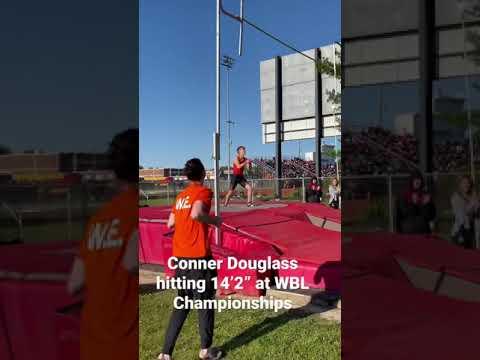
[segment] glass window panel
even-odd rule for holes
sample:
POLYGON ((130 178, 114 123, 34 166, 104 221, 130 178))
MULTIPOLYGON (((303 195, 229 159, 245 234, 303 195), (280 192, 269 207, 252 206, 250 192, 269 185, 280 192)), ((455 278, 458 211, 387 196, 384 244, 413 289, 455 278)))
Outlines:
POLYGON ((344 89, 342 100, 342 161, 346 175, 377 174, 396 172, 406 172, 415 167, 418 162, 417 153, 417 142, 415 138, 415 121, 418 110, 418 82, 405 82, 401 83, 357 87, 344 89))
POLYGON ((465 104, 465 83, 463 77, 455 77, 457 78, 444 79, 434 82, 433 110, 434 116, 433 122, 434 166, 435 171, 442 172, 453 172, 464 171, 469 168, 469 144, 467 120, 465 104))

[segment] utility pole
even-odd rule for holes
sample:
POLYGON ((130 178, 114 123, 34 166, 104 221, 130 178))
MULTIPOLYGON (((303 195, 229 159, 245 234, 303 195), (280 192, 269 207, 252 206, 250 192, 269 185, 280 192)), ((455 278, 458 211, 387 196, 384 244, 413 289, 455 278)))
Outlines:
POLYGON ((226 122, 227 126, 227 147, 228 165, 227 163, 228 169, 228 181, 230 181, 231 174, 231 148, 232 144, 231 137, 231 126, 235 124, 230 118, 230 104, 229 87, 230 89, 229 82, 229 74, 232 68, 234 63, 234 59, 230 56, 224 55, 222 61, 221 65, 225 67, 227 71, 227 118, 226 122))

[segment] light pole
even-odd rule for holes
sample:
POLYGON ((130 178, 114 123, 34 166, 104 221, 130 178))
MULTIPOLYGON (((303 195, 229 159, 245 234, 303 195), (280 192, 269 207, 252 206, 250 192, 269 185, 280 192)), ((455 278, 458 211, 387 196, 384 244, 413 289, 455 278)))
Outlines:
POLYGON ((222 61, 221 65, 226 67, 227 73, 227 121, 226 119, 227 127, 227 138, 228 136, 227 143, 228 141, 227 147, 228 165, 227 163, 228 169, 228 181, 230 181, 230 177, 231 155, 231 147, 232 143, 231 138, 231 127, 234 123, 230 118, 230 111, 229 80, 229 74, 232 68, 234 63, 234 59, 230 56, 224 55, 222 61))

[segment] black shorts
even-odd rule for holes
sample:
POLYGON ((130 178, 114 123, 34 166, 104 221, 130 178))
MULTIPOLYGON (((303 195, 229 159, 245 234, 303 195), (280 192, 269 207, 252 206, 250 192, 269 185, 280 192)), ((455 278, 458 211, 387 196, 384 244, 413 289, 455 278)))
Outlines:
POLYGON ((238 184, 245 188, 248 182, 244 176, 242 175, 234 175, 231 177, 230 190, 234 190, 238 184))

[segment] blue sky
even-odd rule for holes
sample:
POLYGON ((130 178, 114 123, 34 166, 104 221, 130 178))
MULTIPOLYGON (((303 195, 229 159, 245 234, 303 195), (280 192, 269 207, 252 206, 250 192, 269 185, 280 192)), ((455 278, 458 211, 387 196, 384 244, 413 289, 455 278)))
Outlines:
POLYGON ((137 16, 138 8, 136 2, 123 0, 120 7, 119 0, 66 2, 62 0, 47 1, 3 2, 0 13, 2 56, 0 71, 0 121, 2 125, 0 133, 0 143, 17 152, 34 149, 49 152, 105 152, 113 136, 117 133, 131 127, 138 127, 136 98, 138 90, 137 16))
MULTIPOLYGON (((215 0, 140 0, 140 163, 144 166, 181 167, 188 158, 198 157, 211 169, 212 136, 215 126, 215 0)), ((248 156, 273 156, 274 144, 263 145, 261 141, 259 77, 259 61, 292 52, 246 25, 244 55, 237 58, 238 24, 229 18, 222 17, 222 53, 235 57, 236 61, 230 79, 231 119, 236 122, 232 132, 233 147, 242 144, 247 146, 248 156)), ((340 0, 335 0, 245 0, 245 16, 251 21, 302 50, 322 46, 340 40, 340 0)), ((226 162, 226 145, 223 141, 226 135, 225 84, 226 75, 222 70, 222 165, 226 162)), ((284 142, 284 155, 296 155, 299 151, 299 142, 284 142)), ((224 8, 238 13, 239 0, 224 0, 224 8)), ((300 143, 302 152, 313 150, 313 140, 300 143)))

